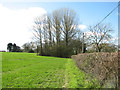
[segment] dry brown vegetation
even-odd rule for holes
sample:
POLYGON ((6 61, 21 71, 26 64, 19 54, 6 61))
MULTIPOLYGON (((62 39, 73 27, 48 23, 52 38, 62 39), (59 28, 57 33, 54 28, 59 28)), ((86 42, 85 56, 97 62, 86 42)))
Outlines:
POLYGON ((111 53, 107 53, 102 52, 98 53, 87 53, 83 54, 73 55, 72 58, 73 59, 75 60, 78 67, 82 70, 89 74, 91 74, 94 78, 98 79, 101 85, 102 86, 107 88, 108 87, 117 87, 118 79, 118 52, 111 53))

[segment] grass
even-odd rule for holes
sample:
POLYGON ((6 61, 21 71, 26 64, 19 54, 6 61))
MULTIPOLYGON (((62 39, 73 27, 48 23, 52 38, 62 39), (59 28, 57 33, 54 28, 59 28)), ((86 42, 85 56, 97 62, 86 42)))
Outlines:
POLYGON ((0 90, 2 89, 2 67, 1 69, 2 65, 2 53, 0 53, 0 90))
POLYGON ((36 56, 36 54, 30 53, 11 53, 5 52, 3 53, 2 54, 2 88, 95 88, 100 87, 96 80, 90 81, 87 80, 86 77, 85 73, 81 71, 76 67, 75 63, 72 59, 64 58, 51 57, 41 56, 36 56))

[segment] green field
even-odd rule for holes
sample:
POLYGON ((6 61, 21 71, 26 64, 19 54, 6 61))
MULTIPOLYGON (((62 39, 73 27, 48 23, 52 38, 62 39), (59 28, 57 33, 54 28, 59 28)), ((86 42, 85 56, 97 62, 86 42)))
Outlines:
POLYGON ((6 53, 2 53, 2 88, 94 88, 99 87, 99 86, 95 80, 91 81, 91 82, 86 79, 86 77, 85 73, 79 70, 72 59, 64 58, 50 57, 40 56, 36 56, 36 54, 30 53, 12 53, 4 52, 6 53))

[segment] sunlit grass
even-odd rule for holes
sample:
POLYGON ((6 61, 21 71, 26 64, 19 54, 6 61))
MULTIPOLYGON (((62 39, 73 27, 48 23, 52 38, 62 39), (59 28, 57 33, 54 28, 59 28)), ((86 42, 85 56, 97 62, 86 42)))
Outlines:
POLYGON ((2 59, 2 87, 5 88, 94 88, 99 87, 99 86, 95 80, 93 82, 89 82, 86 78, 86 77, 85 73, 79 70, 72 59, 64 58, 51 57, 41 56, 36 56, 36 54, 30 53, 11 53, 5 52, 7 53, 2 53, 3 58, 2 59), (96 83, 93 83, 94 82, 96 83))

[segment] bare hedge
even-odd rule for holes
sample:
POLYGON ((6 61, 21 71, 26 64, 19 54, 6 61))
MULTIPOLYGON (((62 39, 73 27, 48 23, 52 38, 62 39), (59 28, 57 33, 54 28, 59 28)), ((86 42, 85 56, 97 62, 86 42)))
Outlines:
POLYGON ((117 87, 118 81, 118 52, 112 53, 107 53, 102 52, 98 53, 87 53, 83 54, 73 55, 72 58, 73 59, 75 60, 78 67, 82 70, 91 75, 95 78, 98 79, 98 80, 101 85, 102 86, 106 88, 109 87, 117 87))

